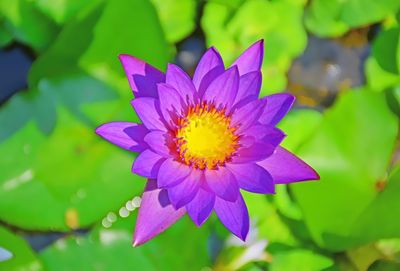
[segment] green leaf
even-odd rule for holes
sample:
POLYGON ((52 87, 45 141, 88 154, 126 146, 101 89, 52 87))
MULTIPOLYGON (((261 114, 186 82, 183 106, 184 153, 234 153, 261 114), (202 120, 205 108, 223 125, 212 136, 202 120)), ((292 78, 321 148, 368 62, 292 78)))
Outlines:
POLYGON ((400 57, 397 56, 400 54, 400 27, 389 29, 382 32, 374 42, 372 49, 372 54, 375 58, 380 66, 386 71, 395 74, 399 74, 400 57))
POLYGON ((195 29, 196 9, 197 4, 195 0, 183 0, 179 1, 171 0, 151 0, 157 10, 162 25, 167 39, 171 43, 175 43, 181 40, 191 33, 195 29))
POLYGON ((337 0, 313 0, 306 10, 305 23, 308 29, 315 34, 322 37, 334 37, 342 35, 350 29, 359 27, 378 22, 390 15, 395 13, 399 9, 400 5, 399 1, 395 0, 372 1, 368 0, 349 0, 345 1, 337 0))
POLYGON ((395 27, 382 31, 374 41, 372 48, 372 53, 368 59, 366 65, 366 78, 369 85, 376 91, 381 91, 389 87, 400 85, 400 31, 400 27, 395 27))
POLYGON ((8 155, 1 155, 0 160, 2 167, 0 174, 0 219, 9 223, 26 229, 39 230, 67 230, 71 228, 87 227, 94 222, 99 220, 109 211, 118 207, 126 200, 140 194, 144 184, 144 180, 130 172, 133 156, 129 152, 121 150, 98 137, 91 128, 89 129, 72 117, 63 108, 58 108, 59 120, 50 136, 46 137, 31 121, 14 135, 0 144, 0 152, 8 155))
POLYGON ((268 270, 275 271, 289 270, 308 271, 320 271, 333 266, 333 260, 325 256, 321 255, 309 250, 299 249, 295 249, 275 254, 268 270))
POLYGON ((370 202, 368 207, 364 211, 358 218, 352 230, 352 234, 364 240, 375 240, 383 238, 387 238, 400 237, 399 227, 400 229, 400 221, 394 216, 393 211, 400 208, 399 195, 400 197, 400 167, 397 167, 392 173, 388 180, 381 180, 379 184, 382 187, 379 187, 380 190, 376 197, 370 202), (379 227, 372 227, 377 221, 379 221, 379 227))
POLYGON ((68 270, 144 270, 148 271, 157 270, 175 271, 184 270, 201 270, 209 265, 209 260, 206 252, 207 242, 205 231, 195 227, 188 217, 182 219, 172 226, 164 233, 148 242, 148 243, 139 247, 132 247, 132 230, 133 218, 132 214, 129 218, 119 218, 111 228, 106 229, 100 226, 95 229, 86 237, 73 236, 58 241, 52 246, 43 251, 40 256, 49 271, 55 270, 59 271, 68 270))
POLYGON ((37 8, 54 20, 59 25, 63 24, 67 22, 72 18, 81 10, 97 2, 102 0, 88 0, 84 1, 78 0, 56 0, 58 1, 50 0, 37 0, 36 3, 37 8))
MULTIPOLYGON (((387 166, 390 160, 397 132, 397 119, 390 111, 385 101, 384 95, 372 93, 365 89, 349 92, 342 96, 331 110, 327 111, 319 129, 310 140, 299 151, 300 156, 317 170, 321 177, 319 182, 293 184, 291 188, 297 201, 303 212, 306 223, 315 241, 322 247, 337 250, 342 250, 355 245, 371 241, 371 238, 354 235, 353 228, 358 218, 369 206, 380 193, 376 187, 378 181, 385 177, 387 166)), ((377 229, 376 237, 385 233, 378 227, 367 225, 377 229)))
POLYGON ((282 143, 282 146, 292 151, 296 151, 299 147, 311 137, 318 128, 322 120, 322 114, 315 110, 307 109, 291 110, 286 117, 279 123, 278 127, 287 134, 287 136, 282 143))
POLYGON ((284 222, 279 215, 275 206, 267 200, 267 196, 263 195, 252 194, 247 192, 241 191, 245 199, 247 207, 248 207, 250 216, 256 227, 259 233, 259 237, 267 240, 271 243, 281 243, 289 245, 295 245, 297 241, 291 232, 289 228, 284 222))
POLYGON ((2 19, 0 16, 0 48, 7 46, 12 40, 12 36, 10 32, 6 29, 3 22, 2 23, 2 19))
POLYGON ((28 270, 32 270, 39 271, 44 270, 41 261, 37 258, 35 254, 25 240, 21 239, 21 238, 5 229, 0 227, 0 249, 3 248, 11 253, 11 258, 4 261, 0 260, 0 270, 15 271, 28 270))
POLYGON ((3 16, 6 29, 11 33, 14 38, 20 42, 24 43, 33 47, 37 51, 43 51, 56 36, 58 32, 58 28, 53 21, 37 9, 33 1, 25 0, 18 0, 12 1, 4 0, 0 0, 0 12, 3 16))
POLYGON ((286 73, 290 66, 293 59, 304 51, 307 41, 307 36, 302 24, 303 8, 304 3, 299 1, 288 1, 290 0, 275 1, 251 0, 249 1, 243 1, 234 6, 216 1, 211 1, 206 4, 201 23, 206 36, 207 45, 217 47, 227 64, 231 64, 241 53, 246 48, 259 39, 264 38, 265 42, 265 52, 262 70, 264 79, 262 90, 262 96, 268 93, 282 91, 285 87, 287 82, 286 73))

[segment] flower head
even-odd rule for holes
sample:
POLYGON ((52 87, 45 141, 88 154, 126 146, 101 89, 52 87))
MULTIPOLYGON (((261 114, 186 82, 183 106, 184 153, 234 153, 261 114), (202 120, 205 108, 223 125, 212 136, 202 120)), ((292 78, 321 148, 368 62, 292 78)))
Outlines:
POLYGON ((221 221, 230 231, 244 241, 249 229, 249 217, 246 205, 240 193, 240 189, 263 194, 274 193, 274 185, 299 181, 320 179, 318 174, 304 162, 279 145, 286 135, 275 126, 289 110, 295 100, 291 94, 277 94, 258 99, 261 83, 261 67, 263 55, 263 41, 258 41, 247 49, 229 68, 225 69, 223 61, 215 48, 208 49, 201 59, 192 79, 176 65, 169 64, 165 74, 148 64, 134 57, 127 55, 119 55, 135 97, 132 101, 133 108, 143 123, 114 122, 105 124, 97 128, 96 133, 116 145, 139 154, 133 165, 132 171, 141 176, 148 178, 137 220, 134 237, 134 245, 140 245, 163 231, 187 212, 197 226, 202 225, 214 210, 221 221))

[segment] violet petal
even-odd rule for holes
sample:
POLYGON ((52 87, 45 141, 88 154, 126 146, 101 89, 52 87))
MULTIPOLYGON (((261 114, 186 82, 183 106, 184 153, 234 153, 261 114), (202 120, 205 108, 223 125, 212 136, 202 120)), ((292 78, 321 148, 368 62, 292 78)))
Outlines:
POLYGON ((169 157, 171 156, 171 152, 167 144, 173 140, 169 134, 162 131, 155 130, 157 131, 152 131, 147 134, 144 138, 144 140, 152 150, 153 151, 158 154, 164 157, 169 157))
POLYGON ((96 133, 105 139, 114 144, 129 151, 140 152, 144 150, 148 147, 144 140, 145 135, 149 132, 144 125, 140 124, 133 123, 127 122, 112 122, 101 125, 97 128, 96 133))
POLYGON ((225 227, 242 240, 245 241, 249 230, 249 216, 247 208, 245 203, 240 193, 235 202, 226 201, 222 199, 217 197, 215 203, 214 209, 217 215, 225 227))
POLYGON ((267 194, 274 194, 275 192, 274 182, 271 175, 262 167, 254 163, 250 163, 248 164, 226 164, 227 168, 233 173, 238 183, 240 188, 250 192, 256 193, 267 194))
POLYGON ((266 99, 260 99, 262 100, 257 99, 257 100, 252 101, 238 109, 234 111, 232 115, 231 126, 234 127, 238 127, 236 133, 240 134, 246 130, 249 127, 256 123, 260 117, 263 112, 265 107, 267 106, 266 99))
POLYGON ((192 170, 189 175, 176 185, 172 187, 168 188, 168 193, 171 203, 176 207, 174 208, 179 208, 189 203, 193 199, 197 192, 202 181, 203 176, 203 172, 201 170, 193 169, 192 170))
POLYGON ((133 246, 138 246, 148 241, 165 230, 173 224, 186 213, 185 208, 175 209, 170 203, 167 192, 166 190, 158 189, 157 184, 155 180, 148 180, 144 193, 143 193, 135 228, 133 240, 133 246))
POLYGON ((317 172, 307 164, 299 158, 293 154, 282 147, 278 146, 275 152, 271 156, 264 160, 257 163, 269 172, 273 179, 275 184, 285 184, 302 181, 309 180, 319 180, 319 176, 317 172))
POLYGON ((191 78, 179 67, 176 65, 172 64, 168 64, 166 75, 166 83, 173 87, 180 95, 185 103, 188 104, 193 104, 195 100, 194 101, 194 96, 196 92, 196 89, 192 82, 191 78))
POLYGON ((186 205, 186 209, 189 215, 193 221, 197 226, 200 226, 207 220, 211 213, 214 207, 215 199, 215 194, 204 189, 200 188, 197 193, 193 200, 186 205))
POLYGON ((204 174, 207 186, 210 190, 214 192, 217 196, 229 201, 234 201, 237 199, 239 192, 239 188, 237 183, 232 173, 224 167, 220 167, 215 170, 205 170, 204 174))
POLYGON ((161 84, 158 84, 158 90, 160 105, 160 110, 162 114, 164 119, 171 129, 175 126, 177 119, 184 108, 183 101, 179 93, 171 86, 162 82, 161 84))
POLYGON ((238 67, 240 75, 242 75, 255 71, 259 71, 262 65, 263 58, 264 52, 264 42, 263 40, 259 40, 252 45, 244 51, 232 65, 232 66, 236 65, 238 67))
POLYGON ((285 93, 277 93, 279 94, 274 94, 266 97, 267 101, 267 105, 259 119, 259 122, 263 124, 274 126, 285 116, 292 106, 295 100, 295 98, 293 95, 285 93))
POLYGON ((132 167, 132 172, 141 176, 149 178, 153 178, 152 179, 157 177, 158 171, 162 163, 166 158, 163 157, 148 149, 143 152, 139 154, 137 158, 135 160, 132 167))
POLYGON ((260 71, 255 71, 246 74, 240 77, 238 92, 237 93, 234 104, 234 108, 238 108, 244 105, 253 100, 257 99, 259 95, 261 86, 262 76, 260 71))
POLYGON ((157 99, 146 97, 138 98, 131 101, 131 103, 140 119, 147 129, 152 130, 160 130, 165 131, 167 130, 161 116, 161 112, 159 112, 159 107, 158 103, 159 103, 157 99))
POLYGON ((234 66, 223 73, 216 78, 208 87, 205 91, 203 97, 203 101, 211 102, 213 104, 218 108, 225 108, 229 111, 232 106, 237 93, 238 88, 239 84, 239 76, 237 68, 234 66))
POLYGON ((157 69, 143 61, 132 56, 124 54, 120 54, 119 58, 125 71, 127 77, 131 88, 136 98, 137 97, 157 97, 157 83, 163 82, 165 81, 165 77, 163 73, 157 69))
POLYGON ((158 175, 157 182, 158 180, 158 186, 161 188, 168 188, 178 184, 182 181, 190 174, 191 170, 189 167, 179 162, 175 161, 171 158, 168 158, 168 159, 164 161, 159 170, 158 175))

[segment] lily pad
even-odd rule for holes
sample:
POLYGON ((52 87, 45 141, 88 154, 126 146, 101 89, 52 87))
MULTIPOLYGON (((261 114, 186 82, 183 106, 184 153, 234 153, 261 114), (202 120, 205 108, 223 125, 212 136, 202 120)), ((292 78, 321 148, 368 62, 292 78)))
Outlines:
POLYGON ((0 162, 3 169, 0 173, 0 219, 22 228, 34 230, 55 230, 64 231, 77 228, 86 227, 99 220, 109 211, 116 208, 128 199, 140 194, 144 184, 144 180, 130 172, 131 165, 134 157, 131 153, 120 150, 99 138, 91 128, 87 128, 84 124, 78 121, 60 107, 57 112, 59 120, 50 136, 43 134, 31 120, 13 136, 4 141, 0 145, 0 152, 7 155, 1 155, 0 162))
POLYGON ((26 242, 26 241, 14 234, 5 229, 0 227, 0 270, 14 271, 27 270, 31 270, 40 271, 45 270, 41 262, 37 257, 35 253, 26 242), (3 259, 3 255, 6 256, 3 259))
POLYGON ((184 217, 164 233, 142 246, 138 247, 132 247, 132 231, 135 215, 131 215, 127 218, 117 218, 117 220, 110 228, 106 228, 99 226, 90 232, 88 236, 72 236, 58 241, 53 245, 44 250, 40 256, 44 263, 48 271, 79 270, 146 270, 150 271, 155 270, 169 270, 174 271, 187 270, 189 266, 191 270, 202 270, 210 265, 209 258, 207 254, 207 237, 205 229, 195 229, 195 227, 188 217, 184 217))
POLYGON ((286 87, 287 81, 286 74, 291 64, 292 60, 304 51, 307 41, 307 35, 302 23, 304 1, 293 1, 288 0, 278 1, 249 0, 249 1, 238 1, 230 3, 217 1, 208 1, 205 7, 201 23, 206 36, 207 45, 217 47, 228 65, 232 63, 240 53, 250 45, 263 37, 265 41, 265 52, 262 70, 264 79, 262 89, 262 95, 269 93, 282 91, 286 87))
POLYGON ((3 17, 5 27, 17 41, 21 42, 33 47, 37 51, 43 51, 56 36, 59 30, 56 24, 36 7, 33 1, 25 0, 18 0, 12 1, 4 0, 0 0, 0 13, 3 17))
POLYGON ((388 16, 396 13, 400 6, 400 2, 396 0, 384 0, 380 1, 360 0, 349 0, 345 1, 337 0, 313 0, 306 10, 305 23, 308 29, 313 33, 321 37, 336 37, 341 35, 353 28, 361 27, 381 21, 388 16))
POLYGON ((372 52, 367 60, 365 69, 367 82, 375 91, 382 91, 387 88, 400 85, 400 27, 393 27, 382 31, 373 42, 372 52))
MULTIPOLYGON (((358 217, 363 214, 380 194, 378 187, 380 182, 385 179, 388 164, 390 160, 397 133, 397 119, 388 107, 383 94, 375 94, 365 89, 345 93, 337 102, 334 107, 326 112, 321 125, 313 136, 298 152, 302 158, 314 167, 321 176, 321 180, 317 182, 301 183, 291 185, 291 189, 304 215, 305 222, 309 229, 314 240, 322 247, 334 250, 341 250, 371 241, 371 237, 354 235, 353 229, 357 223, 358 217)), ((386 233, 374 224, 363 224, 362 227, 375 228, 377 232, 374 237, 386 236, 386 233)), ((393 223, 397 219, 392 215, 393 223)))
POLYGON ((175 43, 181 40, 191 33, 194 29, 196 25, 195 23, 196 17, 197 2, 194 0, 183 0, 179 1, 171 0, 150 0, 154 5, 156 9, 158 14, 167 39, 171 43, 175 43))

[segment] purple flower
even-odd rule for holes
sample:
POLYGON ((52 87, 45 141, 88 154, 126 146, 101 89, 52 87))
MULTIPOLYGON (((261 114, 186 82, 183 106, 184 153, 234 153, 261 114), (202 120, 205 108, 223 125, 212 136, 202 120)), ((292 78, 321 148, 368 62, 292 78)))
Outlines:
POLYGON ((291 108, 295 98, 289 94, 277 94, 258 99, 262 79, 261 70, 263 56, 263 41, 259 41, 249 47, 227 70, 216 48, 209 48, 199 62, 192 79, 181 69, 173 64, 169 64, 165 74, 143 61, 128 55, 119 55, 135 97, 131 104, 143 123, 115 122, 107 123, 97 128, 96 133, 112 143, 130 151, 139 153, 133 165, 132 171, 141 176, 148 178, 137 220, 134 236, 134 246, 142 244, 163 231, 187 213, 198 227, 202 225, 214 210, 221 221, 230 231, 244 241, 249 229, 249 214, 239 189, 256 193, 271 194, 275 192, 274 184, 285 184, 298 181, 319 179, 318 174, 309 166, 290 152, 279 146, 286 135, 275 126, 291 108))

